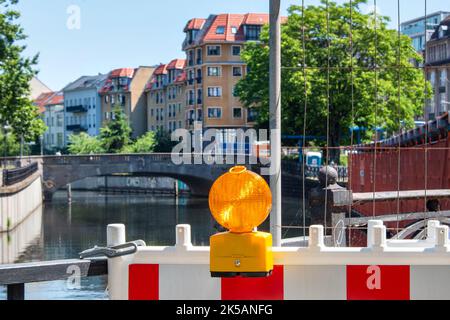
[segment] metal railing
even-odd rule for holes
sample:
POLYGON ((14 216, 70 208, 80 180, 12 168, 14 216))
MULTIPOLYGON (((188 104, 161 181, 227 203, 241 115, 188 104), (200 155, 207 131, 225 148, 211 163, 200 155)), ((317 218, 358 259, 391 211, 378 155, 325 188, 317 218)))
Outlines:
MULTIPOLYGON (((294 175, 302 175, 303 167, 301 163, 297 161, 287 160, 282 160, 282 171, 294 175)), ((306 165, 305 168, 305 175, 304 173, 305 178, 315 179, 317 178, 321 167, 319 166, 314 166, 306 165)), ((335 168, 338 173, 338 181, 343 182, 347 181, 348 177, 348 167, 344 166, 336 166, 335 168)))
POLYGON ((39 163, 35 162, 23 167, 21 167, 14 169, 7 169, 3 170, 3 186, 10 186, 20 182, 26 179, 36 172, 38 171, 38 164, 39 163))
POLYGON ((25 263, 21 264, 0 265, 0 285, 7 286, 7 300, 25 300, 25 283, 31 283, 62 280, 69 279, 73 274, 73 269, 79 271, 79 277, 87 277, 108 275, 107 258, 100 258, 89 260, 65 260, 25 263))

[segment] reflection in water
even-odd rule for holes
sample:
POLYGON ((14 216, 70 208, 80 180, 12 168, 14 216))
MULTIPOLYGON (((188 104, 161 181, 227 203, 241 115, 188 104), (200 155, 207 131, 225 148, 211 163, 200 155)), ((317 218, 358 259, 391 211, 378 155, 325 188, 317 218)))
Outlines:
POLYGON ((0 233, 0 264, 10 264, 22 260, 23 256, 27 256, 29 260, 33 260, 34 253, 39 250, 42 240, 43 233, 42 232, 42 206, 40 206, 12 231, 6 233, 0 233))
MULTIPOLYGON (((209 246, 209 236, 217 232, 214 227, 214 222, 209 212, 207 199, 177 198, 170 196, 133 195, 104 195, 96 193, 74 193, 71 205, 67 204, 65 192, 55 194, 53 203, 45 204, 42 211, 30 217, 32 227, 42 229, 32 240, 30 231, 20 230, 10 236, 18 239, 10 241, 20 241, 29 243, 26 249, 20 248, 21 254, 17 256, 15 262, 25 262, 34 261, 78 258, 78 253, 95 245, 106 245, 106 226, 111 223, 121 223, 126 224, 127 240, 144 239, 148 245, 175 245, 175 225, 180 224, 190 224, 192 231, 192 241, 195 246, 209 246), (29 241, 24 238, 26 233, 30 233, 29 241)), ((105 299, 106 277, 82 278, 82 289, 68 290, 65 281, 59 281, 26 285, 26 299, 105 299)), ((283 224, 298 224, 302 217, 297 213, 300 205, 298 200, 288 200, 283 202, 283 224)), ((289 237, 300 235, 300 231, 293 229, 289 231, 289 237)), ((5 288, 0 287, 0 299, 6 298, 5 288)), ((268 231, 269 225, 267 220, 260 229, 268 231)))

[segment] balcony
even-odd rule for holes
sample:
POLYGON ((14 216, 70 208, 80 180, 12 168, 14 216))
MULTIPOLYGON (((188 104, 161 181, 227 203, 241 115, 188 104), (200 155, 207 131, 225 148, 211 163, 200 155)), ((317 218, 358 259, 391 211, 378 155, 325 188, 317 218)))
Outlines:
POLYGON ((197 84, 201 84, 202 82, 202 77, 197 77, 197 84))
POLYGON ((189 79, 187 80, 188 84, 189 85, 193 85, 194 83, 194 79, 189 79))
POLYGON ((202 59, 197 59, 196 62, 197 65, 201 65, 203 63, 202 59))
POLYGON ((66 107, 66 112, 73 113, 84 113, 88 111, 88 108, 82 105, 78 105, 76 106, 72 106, 66 107))
POLYGON ((67 131, 78 132, 86 132, 87 130, 87 128, 79 124, 75 124, 77 125, 67 125, 66 127, 67 131))
POLYGON ((194 99, 189 99, 188 101, 188 105, 192 106, 193 104, 194 106, 194 99))
POLYGON ((200 98, 197 99, 197 104, 200 105, 202 104, 202 99, 200 98))

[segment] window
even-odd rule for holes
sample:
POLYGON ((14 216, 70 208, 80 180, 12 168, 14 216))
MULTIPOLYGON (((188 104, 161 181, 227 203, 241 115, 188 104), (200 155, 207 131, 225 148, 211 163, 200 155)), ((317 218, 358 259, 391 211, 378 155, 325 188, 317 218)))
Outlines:
POLYGON ((232 55, 235 56, 240 56, 241 52, 241 46, 232 46, 232 55))
POLYGON ((109 103, 109 96, 107 95, 106 94, 104 99, 105 103, 109 103))
POLYGON ((238 27, 232 26, 231 29, 232 34, 237 34, 238 30, 238 27))
POLYGON ((221 46, 208 46, 207 49, 207 55, 210 56, 220 56, 221 54, 221 46))
POLYGON ((434 90, 436 78, 436 75, 435 71, 432 71, 430 75, 430 79, 429 79, 434 90))
POLYGON ((194 52, 193 50, 189 50, 188 53, 188 64, 189 66, 193 66, 194 64, 194 52))
POLYGON ((447 70, 442 70, 440 73, 440 86, 445 88, 447 80, 447 70))
POLYGON ((247 122, 255 122, 258 116, 258 113, 256 109, 254 108, 249 108, 247 112, 247 122))
POLYGON ((240 76, 238 77, 242 76, 242 67, 233 67, 233 76, 240 76))
POLYGON ((111 97, 111 104, 115 104, 115 97, 113 94, 111 97))
POLYGON ((225 27, 223 26, 218 26, 216 30, 216 34, 224 34, 225 32, 225 27))
POLYGON ((150 110, 151 116, 152 117, 154 117, 154 109, 152 109, 150 110))
POLYGON ((221 97, 222 95, 222 88, 220 87, 208 87, 208 97, 221 97))
POLYGON ((196 56, 197 54, 197 61, 196 59, 197 64, 202 64, 202 50, 203 49, 199 48, 197 50, 196 56))
POLYGON ((220 76, 221 74, 221 68, 219 67, 208 67, 207 72, 209 77, 210 76, 220 76))
POLYGON ((209 107, 208 110, 208 118, 217 119, 222 117, 222 109, 219 107, 209 107))
POLYGON ((246 40, 260 40, 261 26, 257 25, 247 25, 246 28, 246 40))
POLYGON ((121 77, 119 80, 119 84, 122 86, 124 86, 128 84, 128 78, 124 77, 121 77))
POLYGON ((198 89, 197 92, 197 104, 202 104, 203 95, 202 90, 203 89, 198 89))
POLYGON ((242 108, 240 107, 237 107, 233 108, 233 118, 237 119, 241 119, 242 117, 242 108))

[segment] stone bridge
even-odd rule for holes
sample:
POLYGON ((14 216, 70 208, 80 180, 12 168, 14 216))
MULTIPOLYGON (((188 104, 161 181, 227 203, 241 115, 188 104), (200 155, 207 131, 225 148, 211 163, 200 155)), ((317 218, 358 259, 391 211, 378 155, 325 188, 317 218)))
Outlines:
MULTIPOLYGON (((212 184, 219 176, 226 172, 238 162, 237 156, 233 156, 229 162, 234 164, 205 164, 205 161, 195 165, 197 156, 190 155, 185 157, 186 162, 180 165, 174 164, 171 158, 171 154, 135 154, 133 155, 98 155, 76 156, 52 156, 38 157, 8 158, 11 163, 19 161, 24 165, 34 162, 38 162, 43 182, 43 192, 46 201, 51 201, 54 193, 68 184, 90 177, 98 177, 119 175, 130 176, 143 176, 170 177, 184 182, 190 189, 191 195, 207 197, 212 184)), ((298 162, 290 161, 282 161, 282 181, 283 195, 299 198, 303 193, 302 167, 298 162)), ((261 172, 262 165, 255 158, 246 156, 244 161, 247 168, 257 173, 261 172)), ((308 190, 318 184, 314 178, 314 172, 307 168, 305 188, 308 190)), ((226 163, 226 156, 224 155, 221 163, 226 163)), ((205 156, 200 156, 200 160, 203 160, 205 156)), ((267 182, 270 177, 266 176, 267 182)))
MULTIPOLYGON (((134 176, 151 176, 170 177, 184 182, 189 188, 192 195, 197 196, 207 196, 212 185, 215 180, 230 169, 235 164, 215 164, 211 165, 207 164, 203 161, 199 164, 195 164, 194 156, 185 157, 189 160, 180 165, 174 164, 171 158, 171 154, 137 154, 135 155, 100 155, 78 156, 58 156, 44 157, 40 158, 43 181, 43 188, 44 196, 47 201, 51 200, 54 193, 66 185, 88 177, 95 177, 119 175, 134 176)), ((245 159, 246 167, 255 172, 260 172, 260 165, 253 164, 247 156, 245 159)), ((231 162, 236 163, 236 158, 231 162)), ((226 163, 224 158, 223 163, 226 163)))

